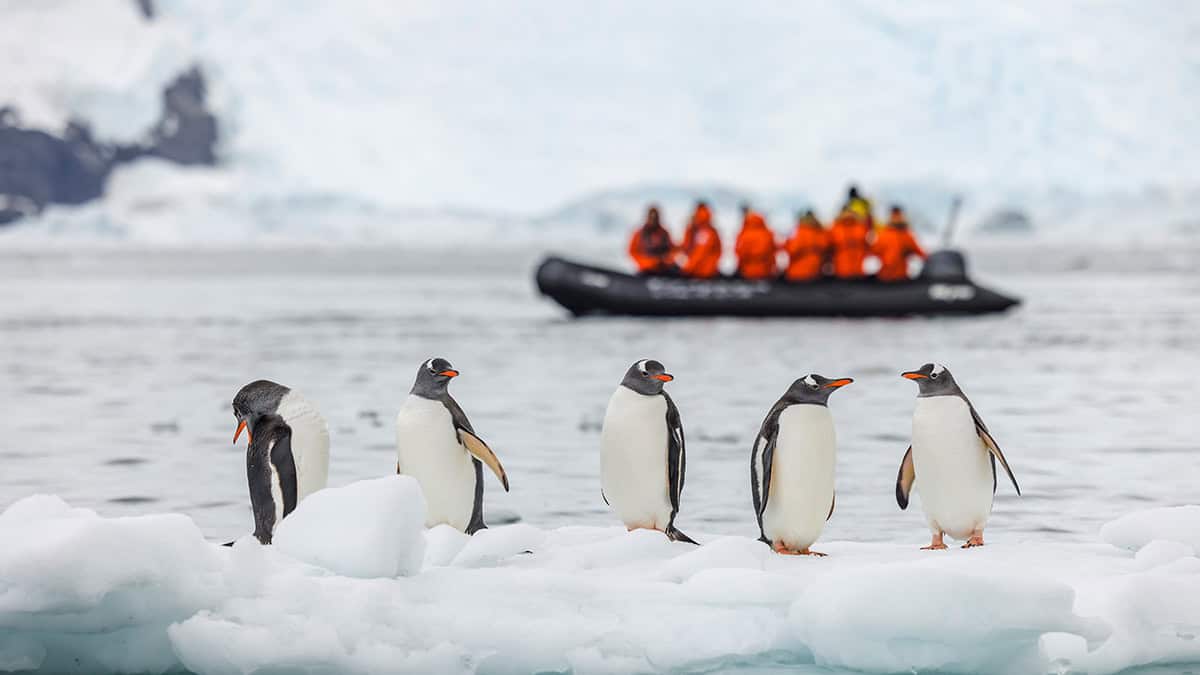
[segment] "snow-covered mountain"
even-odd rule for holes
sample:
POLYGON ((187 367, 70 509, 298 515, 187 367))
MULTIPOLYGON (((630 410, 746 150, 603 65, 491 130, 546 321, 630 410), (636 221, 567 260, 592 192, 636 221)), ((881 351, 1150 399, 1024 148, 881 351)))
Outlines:
POLYGON ((880 202, 903 201, 932 223, 941 222, 951 194, 965 194, 967 227, 997 220, 996 211, 1021 211, 1045 236, 1169 236, 1200 231, 1200 42, 1200 13, 1185 4, 1166 2, 953 3, 741 3, 736 7, 679 3, 398 3, 383 1, 245 3, 238 0, 154 0, 151 20, 131 0, 0 0, 0 104, 16 107, 24 123, 57 130, 72 116, 89 121, 96 135, 117 142, 141 135, 158 113, 161 87, 193 62, 202 66, 220 127, 219 168, 180 168, 149 160, 115 171, 105 201, 80 207, 53 208, 15 228, 24 233, 107 233, 141 239, 195 240, 276 236, 321 239, 486 237, 552 233, 590 236, 623 230, 650 198, 666 202, 676 223, 693 196, 756 198, 779 219, 808 204, 827 216, 852 178, 880 202))

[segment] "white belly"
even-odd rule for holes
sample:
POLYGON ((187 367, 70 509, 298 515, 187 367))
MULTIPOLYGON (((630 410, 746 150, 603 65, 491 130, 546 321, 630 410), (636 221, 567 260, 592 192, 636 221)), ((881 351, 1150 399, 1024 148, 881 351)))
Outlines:
POLYGON ((427 505, 426 527, 447 524, 461 531, 466 530, 473 512, 476 477, 472 458, 459 441, 449 412, 441 402, 410 395, 402 404, 397 417, 397 463, 400 473, 414 477, 421 486, 427 505))
POLYGON ((834 495, 836 452, 836 441, 832 417, 827 406, 801 404, 788 407, 780 415, 778 436, 773 456, 769 497, 763 515, 763 533, 774 543, 781 543, 794 550, 801 550, 809 547, 819 538, 830 511, 834 495))
POLYGON ((327 423, 315 406, 294 390, 288 392, 281 400, 277 411, 292 430, 291 446, 296 469, 298 502, 311 493, 326 487, 328 474, 330 438, 327 423))
POLYGON ((627 527, 650 528, 664 530, 670 522, 671 507, 668 489, 668 431, 666 423, 667 404, 664 397, 642 395, 620 385, 610 400, 603 423, 601 443, 601 476, 603 493, 612 508, 627 527))
POLYGON ((944 532, 956 539, 967 539, 975 529, 982 530, 991 512, 993 492, 993 477, 988 453, 976 431, 969 407, 964 400, 956 396, 918 397, 913 419, 912 454, 915 476, 914 490, 919 494, 922 506, 931 529, 944 532))

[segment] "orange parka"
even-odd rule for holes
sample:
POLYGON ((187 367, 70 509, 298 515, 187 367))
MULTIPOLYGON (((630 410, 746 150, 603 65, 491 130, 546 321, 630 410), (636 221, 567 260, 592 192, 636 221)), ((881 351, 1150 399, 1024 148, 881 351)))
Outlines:
POLYGON ((771 278, 777 275, 777 253, 778 249, 774 236, 761 215, 750 210, 745 216, 742 229, 738 235, 735 249, 738 260, 738 272, 744 279, 760 279, 771 278))
POLYGON ((865 218, 848 211, 843 211, 831 226, 829 234, 833 252, 833 265, 835 277, 846 279, 861 278, 863 274, 863 264, 869 250, 868 238, 870 229, 865 218))
POLYGON ((815 218, 804 218, 798 223, 794 232, 784 244, 784 249, 789 256, 789 263, 785 273, 786 279, 790 281, 811 281, 819 278, 829 249, 829 235, 815 218))
POLYGON ((683 275, 698 278, 711 278, 719 275, 719 267, 722 246, 719 234, 710 222, 706 220, 689 226, 689 235, 684 247, 685 258, 682 268, 683 275))
POLYGON ((676 253, 676 249, 667 230, 660 225, 648 225, 636 229, 630 240, 628 252, 635 263, 639 273, 655 273, 664 271, 674 266, 673 258, 676 253))
POLYGON ((908 256, 916 255, 923 259, 927 257, 926 252, 919 246, 904 220, 892 222, 877 233, 875 242, 872 247, 872 253, 879 258, 881 266, 877 274, 878 280, 889 282, 908 280, 908 256))

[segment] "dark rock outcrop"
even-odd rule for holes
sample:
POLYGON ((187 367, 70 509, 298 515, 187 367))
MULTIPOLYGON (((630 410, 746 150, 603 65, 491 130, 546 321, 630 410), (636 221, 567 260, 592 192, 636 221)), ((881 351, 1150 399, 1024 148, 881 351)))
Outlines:
POLYGON ((145 141, 131 144, 109 144, 95 139, 86 121, 72 120, 60 135, 22 126, 18 112, 10 107, 0 107, 0 225, 37 213, 50 204, 80 204, 102 196, 109 177, 115 166, 149 156, 187 165, 214 165, 217 161, 215 148, 218 137, 218 123, 206 105, 206 83, 201 69, 193 67, 168 84, 163 93, 163 112, 145 141))

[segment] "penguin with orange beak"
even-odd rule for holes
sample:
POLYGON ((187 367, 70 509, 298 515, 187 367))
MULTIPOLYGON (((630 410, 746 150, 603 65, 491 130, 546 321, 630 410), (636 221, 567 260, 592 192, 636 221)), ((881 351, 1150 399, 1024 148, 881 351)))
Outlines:
POLYGON ((963 548, 984 546, 983 532, 991 513, 998 481, 996 463, 1000 464, 1018 495, 1022 494, 1011 467, 984 421, 945 366, 935 363, 928 363, 917 369, 900 374, 918 385, 918 395, 912 419, 912 442, 903 457, 896 480, 896 499, 902 510, 907 508, 911 492, 918 491, 931 533, 931 543, 923 548, 929 550, 946 550, 945 535, 964 541, 963 548))
POLYGON ((426 527, 447 524, 467 534, 486 528, 483 515, 483 465, 487 465, 501 483, 505 491, 509 490, 507 475, 495 453, 476 433, 465 413, 448 391, 449 382, 460 374, 445 358, 433 358, 424 362, 418 369, 412 389, 402 404, 396 418, 397 473, 414 477, 420 485, 427 504, 426 527))
POLYGON ((299 501, 326 485, 329 457, 329 435, 327 423, 314 405, 292 389, 268 380, 257 380, 242 387, 234 397, 232 406, 236 424, 234 443, 245 433, 247 437, 247 476, 252 508, 255 519, 255 536, 264 544, 270 544, 275 524, 294 510, 299 501))
POLYGON ((297 502, 327 485, 330 440, 327 422, 315 405, 291 388, 266 380, 257 380, 242 387, 234 397, 232 407, 236 423, 235 444, 244 431, 252 442, 260 418, 276 414, 290 430, 292 453, 295 465, 297 502))
POLYGON ((780 554, 825 556, 809 548, 819 537, 827 520, 833 515, 835 497, 836 442, 833 419, 828 407, 828 399, 833 392, 854 381, 849 378, 830 379, 814 373, 796 380, 772 407, 761 425, 751 456, 751 482, 753 500, 762 540, 780 554))
POLYGON ((679 410, 662 386, 674 379, 657 360, 645 359, 636 362, 628 369, 608 404, 601 432, 601 464, 602 496, 629 530, 650 529, 663 531, 670 540, 696 544, 693 540, 675 527, 684 483, 686 463, 684 434, 679 410))

